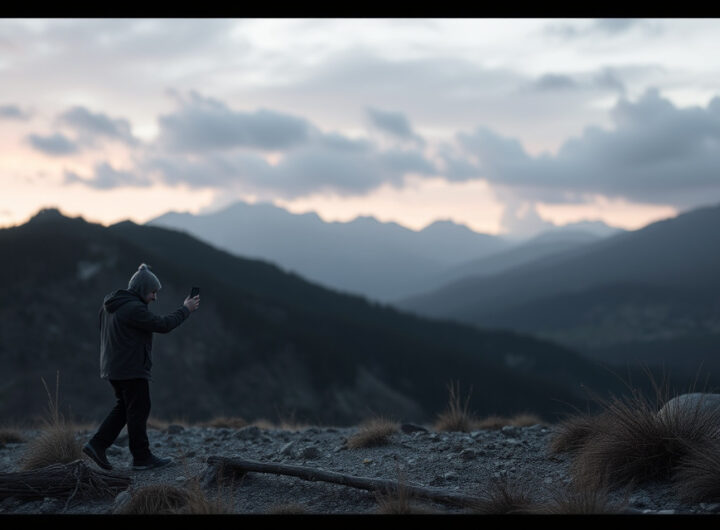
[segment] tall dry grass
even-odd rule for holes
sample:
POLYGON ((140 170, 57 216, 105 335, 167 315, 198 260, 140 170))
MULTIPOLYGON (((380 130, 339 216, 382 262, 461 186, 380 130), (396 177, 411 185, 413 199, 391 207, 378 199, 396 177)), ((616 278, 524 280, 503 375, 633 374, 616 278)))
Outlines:
POLYGON ((448 386, 449 399, 446 409, 438 415, 434 424, 435 431, 450 431, 469 432, 473 430, 477 422, 477 418, 469 411, 469 403, 471 395, 471 391, 463 402, 461 396, 460 387, 459 383, 451 383, 448 386))
POLYGON ((56 378, 55 396, 52 395, 44 379, 41 379, 48 397, 48 408, 42 423, 40 434, 28 442, 26 449, 20 460, 20 467, 24 470, 30 470, 39 469, 54 464, 64 464, 83 458, 81 446, 76 437, 75 426, 65 418, 60 411, 59 400, 60 375, 58 370, 56 378))

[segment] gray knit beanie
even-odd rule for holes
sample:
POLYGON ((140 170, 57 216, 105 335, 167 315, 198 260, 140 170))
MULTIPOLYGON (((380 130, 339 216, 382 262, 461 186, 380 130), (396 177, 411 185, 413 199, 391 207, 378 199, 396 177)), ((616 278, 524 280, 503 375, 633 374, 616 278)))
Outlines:
POLYGON ((150 267, 143 262, 131 278, 128 285, 128 289, 137 292, 143 297, 147 296, 152 290, 161 290, 161 284, 158 278, 150 271, 150 267))

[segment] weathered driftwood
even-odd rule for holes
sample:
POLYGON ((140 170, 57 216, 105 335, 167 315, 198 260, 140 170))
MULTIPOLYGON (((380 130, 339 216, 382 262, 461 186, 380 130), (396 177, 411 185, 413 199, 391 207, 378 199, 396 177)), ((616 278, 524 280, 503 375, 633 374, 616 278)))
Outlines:
POLYGON ((449 504, 465 507, 473 506, 479 502, 480 498, 450 492, 435 488, 423 487, 386 479, 376 479, 349 475, 294 465, 266 463, 243 459, 217 456, 209 456, 207 462, 214 469, 216 474, 242 474, 250 472, 277 474, 294 476, 309 481, 321 481, 334 483, 384 494, 395 494, 401 488, 407 495, 440 503, 449 504))
POLYGON ((82 460, 76 460, 67 464, 55 464, 35 470, 16 472, 0 473, 0 499, 15 497, 26 499, 32 499, 50 497, 67 497, 69 501, 74 498, 97 498, 107 496, 114 496, 121 491, 127 489, 131 481, 129 476, 94 469, 82 460))

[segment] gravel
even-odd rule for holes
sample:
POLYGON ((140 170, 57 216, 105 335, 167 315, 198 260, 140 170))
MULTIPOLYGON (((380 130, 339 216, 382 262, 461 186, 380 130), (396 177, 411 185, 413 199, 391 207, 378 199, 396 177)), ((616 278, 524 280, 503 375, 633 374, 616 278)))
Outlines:
MULTIPOLYGON (((25 501, 12 497, 0 501, 0 514, 111 514, 139 488, 153 484, 189 485, 194 481, 201 483, 210 497, 218 495, 218 487, 207 484, 209 456, 235 457, 269 463, 298 465, 362 477, 397 480, 417 486, 437 488, 464 495, 481 497, 495 481, 505 480, 528 491, 538 502, 550 502, 557 491, 568 486, 570 457, 566 454, 550 454, 547 449, 553 428, 541 425, 463 432, 434 432, 422 426, 404 426, 382 446, 348 449, 344 443, 358 428, 316 427, 295 430, 263 429, 253 426, 235 429, 171 426, 165 430, 148 429, 151 451, 161 456, 173 456, 174 463, 164 468, 146 471, 132 471, 126 436, 122 436, 106 453, 116 472, 130 475, 130 488, 113 498, 97 500, 73 500, 49 498, 25 501)), ((238 514, 268 514, 287 506, 311 514, 372 514, 378 512, 379 502, 375 493, 342 485, 265 473, 248 473, 220 493, 238 514)), ((677 500, 671 483, 655 483, 627 491, 612 491, 610 501, 623 504, 630 512, 661 514, 707 514, 720 512, 720 503, 688 505, 677 500)), ((18 471, 26 443, 6 443, 0 450, 0 474, 18 471)), ((466 508, 417 500, 414 505, 433 513, 473 513, 466 508)), ((79 431, 78 442, 83 443, 92 436, 92 431, 79 431)), ((22 433, 25 440, 32 439, 38 432, 29 430, 22 433)))

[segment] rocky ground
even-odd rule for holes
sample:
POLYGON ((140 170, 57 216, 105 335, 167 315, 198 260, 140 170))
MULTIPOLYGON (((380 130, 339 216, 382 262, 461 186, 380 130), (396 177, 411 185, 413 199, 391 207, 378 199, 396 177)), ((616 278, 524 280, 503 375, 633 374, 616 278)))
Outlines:
MULTIPOLYGON (((200 483, 209 476, 207 458, 213 456, 237 457, 265 462, 298 465, 357 476, 395 480, 472 496, 482 496, 490 484, 503 479, 526 490, 535 500, 548 502, 568 485, 569 455, 551 455, 547 449, 553 427, 538 425, 526 427, 507 426, 497 430, 480 430, 468 433, 454 432, 437 432, 418 426, 405 425, 382 446, 350 449, 345 443, 359 428, 312 427, 293 430, 267 429, 251 426, 238 429, 172 425, 164 429, 148 429, 151 447, 157 455, 174 457, 174 464, 157 470, 133 471, 130 467, 131 458, 124 435, 107 451, 115 472, 127 474, 131 480, 130 487, 116 496, 98 500, 51 498, 25 501, 12 497, 0 501, 0 514, 111 514, 119 510, 133 492, 146 485, 162 483, 183 486, 196 479, 200 483)), ((373 514, 379 511, 378 497, 371 492, 342 485, 265 473, 248 473, 222 493, 236 514, 270 514, 283 507, 309 514, 373 514)), ((720 512, 720 504, 685 505, 677 500, 670 484, 654 484, 628 492, 614 491, 610 499, 635 513, 709 514, 720 512)), ((0 473, 20 471, 18 464, 27 443, 8 443, 0 449, 0 473)), ((417 500, 413 502, 418 509, 441 514, 474 513, 466 508, 417 500)), ((80 430, 77 439, 84 444, 93 432, 80 430)), ((32 439, 36 432, 23 431, 24 440, 32 439)), ((216 488, 208 487, 209 496, 218 493, 216 488)))

